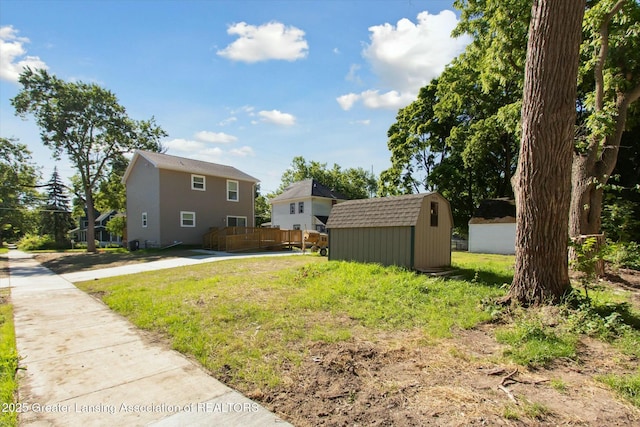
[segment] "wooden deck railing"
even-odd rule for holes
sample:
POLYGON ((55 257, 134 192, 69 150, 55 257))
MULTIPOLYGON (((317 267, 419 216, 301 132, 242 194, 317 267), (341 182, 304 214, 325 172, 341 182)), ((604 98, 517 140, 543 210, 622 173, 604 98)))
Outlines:
POLYGON ((301 246, 303 236, 301 230, 283 230, 272 228, 236 227, 227 227, 223 228, 212 228, 203 238, 203 247, 207 249, 233 252, 301 246))

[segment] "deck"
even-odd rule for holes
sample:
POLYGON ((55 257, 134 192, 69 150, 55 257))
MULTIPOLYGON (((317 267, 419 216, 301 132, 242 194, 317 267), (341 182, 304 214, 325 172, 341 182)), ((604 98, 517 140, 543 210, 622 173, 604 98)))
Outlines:
POLYGON ((223 228, 212 228, 203 237, 203 248, 206 249, 230 252, 237 252, 259 250, 276 250, 303 246, 303 234, 302 230, 282 230, 274 228, 240 227, 225 227, 223 228))

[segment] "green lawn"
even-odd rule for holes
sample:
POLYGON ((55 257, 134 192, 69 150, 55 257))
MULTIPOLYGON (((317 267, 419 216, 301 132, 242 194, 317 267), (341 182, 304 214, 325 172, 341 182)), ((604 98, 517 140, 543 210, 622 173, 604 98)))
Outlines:
MULTIPOLYGON (((640 313, 632 308, 623 295, 604 289, 591 289, 589 304, 579 290, 563 305, 552 311, 533 308, 525 310, 499 306, 494 302, 506 293, 513 276, 514 256, 456 253, 451 261, 457 272, 454 279, 435 278, 393 267, 333 261, 317 256, 298 256, 233 260, 80 283, 79 287, 102 298, 110 307, 126 316, 137 326, 165 337, 174 349, 194 357, 217 377, 241 391, 273 388, 283 383, 283 367, 296 368, 316 343, 332 343, 354 339, 375 340, 398 333, 419 331, 423 344, 430 345, 453 335, 456 329, 470 329, 483 322, 500 321, 495 328, 497 340, 505 345, 504 358, 531 368, 545 367, 558 358, 579 360, 580 337, 591 336, 611 344, 624 354, 640 358, 640 313)), ((636 404, 637 377, 622 375, 601 380, 636 404)))
POLYGON ((194 356, 217 376, 243 389, 275 386, 281 382, 279 370, 285 361, 296 366, 313 343, 347 340, 356 334, 360 337, 372 337, 384 331, 421 329, 426 341, 450 336, 454 328, 469 328, 491 319, 491 312, 483 303, 504 294, 505 290, 500 287, 510 274, 513 257, 492 256, 489 264, 484 259, 471 264, 466 256, 455 255, 455 263, 473 277, 471 281, 438 279, 396 268, 377 265, 327 261, 324 257, 304 256, 228 261, 81 283, 80 287, 88 292, 99 293, 109 306, 128 317, 139 327, 161 333, 168 338, 175 349, 194 356))
MULTIPOLYGON (((10 404, 15 403, 17 384, 15 376, 18 364, 18 357, 16 351, 15 338, 13 322, 12 307, 8 302, 9 291, 3 288, 0 292, 0 404, 10 404)), ((0 426, 14 426, 17 422, 17 413, 9 411, 0 411, 0 426)))

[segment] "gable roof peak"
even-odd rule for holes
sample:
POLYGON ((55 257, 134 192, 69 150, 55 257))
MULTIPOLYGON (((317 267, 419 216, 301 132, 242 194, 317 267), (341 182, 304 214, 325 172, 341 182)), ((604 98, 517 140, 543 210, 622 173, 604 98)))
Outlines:
POLYGON ((315 179, 309 178, 304 180, 295 182, 291 184, 280 194, 272 199, 272 201, 280 201, 284 200, 305 198, 312 197, 319 197, 332 199, 347 200, 347 197, 336 191, 327 187, 315 179))
POLYGON ((171 170, 182 172, 206 175, 257 183, 259 180, 239 170, 234 167, 205 161, 192 159, 161 153, 142 150, 136 150, 123 177, 123 182, 126 182, 132 168, 140 156, 145 159, 158 169, 171 170))

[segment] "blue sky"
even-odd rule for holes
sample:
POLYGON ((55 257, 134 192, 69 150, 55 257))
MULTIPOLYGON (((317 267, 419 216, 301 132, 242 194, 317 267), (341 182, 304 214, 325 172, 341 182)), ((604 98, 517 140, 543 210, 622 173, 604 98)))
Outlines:
MULTIPOLYGON (((263 194, 276 190, 294 155, 344 168, 361 167, 378 175, 391 164, 386 134, 399 109, 416 98, 419 88, 441 73, 447 63, 464 49, 468 38, 450 39, 450 33, 457 20, 451 1, 392 0, 287 0, 283 1, 165 0, 1 0, 0 5, 0 135, 28 145, 45 181, 50 178, 54 165, 50 150, 42 146, 34 119, 23 120, 15 116, 10 100, 21 89, 16 78, 24 65, 47 68, 49 72, 64 80, 96 83, 114 92, 133 120, 154 118, 169 135, 163 142, 170 154, 234 166, 260 180, 263 194)), ((65 179, 75 173, 66 160, 57 167, 65 179)))

